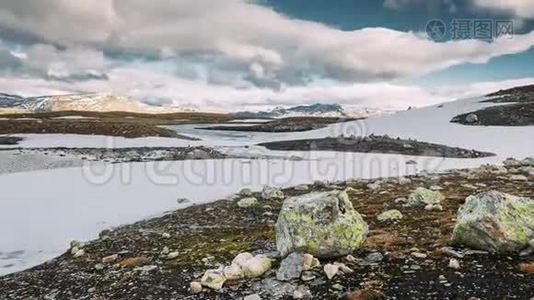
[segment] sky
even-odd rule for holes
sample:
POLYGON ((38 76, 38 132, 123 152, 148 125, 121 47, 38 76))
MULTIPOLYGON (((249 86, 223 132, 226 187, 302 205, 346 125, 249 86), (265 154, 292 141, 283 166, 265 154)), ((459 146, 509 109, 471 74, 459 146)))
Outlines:
POLYGON ((130 96, 150 104, 162 106, 183 106, 212 111, 230 111, 316 103, 336 103, 346 106, 392 109, 405 109, 410 106, 425 106, 534 82, 534 1, 528 0, 293 0, 76 0, 0 0, 0 91, 28 96, 85 92, 111 92, 130 96))

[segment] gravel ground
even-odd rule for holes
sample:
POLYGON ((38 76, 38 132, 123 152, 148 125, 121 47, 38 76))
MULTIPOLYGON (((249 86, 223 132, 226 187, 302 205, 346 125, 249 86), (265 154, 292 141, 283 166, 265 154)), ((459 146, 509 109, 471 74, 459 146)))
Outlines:
MULTIPOLYGON (((372 181, 360 180, 333 183, 319 182, 306 188, 301 186, 284 190, 286 196, 298 195, 314 191, 346 189, 356 210, 360 212, 371 228, 363 248, 352 254, 354 258, 345 257, 337 259, 356 271, 327 280, 320 268, 310 271, 316 278, 307 282, 296 280, 285 283, 276 282, 272 271, 257 279, 235 282, 216 292, 206 289, 199 294, 193 294, 188 291, 189 283, 200 278, 206 269, 229 263, 236 254, 245 251, 267 254, 275 259, 273 266, 275 271, 280 260, 276 257, 273 228, 282 201, 264 199, 257 191, 252 194, 260 200, 260 205, 252 208, 239 208, 236 203, 239 199, 225 199, 209 204, 194 206, 156 218, 102 232, 98 239, 82 244, 72 244, 84 250, 83 255, 73 256, 70 251, 52 261, 25 271, 0 278, 0 299, 239 299, 255 293, 263 299, 291 299, 293 291, 297 286, 308 288, 315 299, 358 299, 529 299, 534 296, 533 284, 534 276, 519 268, 520 263, 533 263, 534 255, 520 257, 516 255, 499 256, 457 248, 447 251, 457 210, 467 196, 478 192, 495 189, 516 195, 534 197, 533 173, 525 173, 525 168, 511 166, 505 170, 499 167, 486 167, 470 170, 459 170, 437 175, 385 179, 372 181), (405 207, 399 198, 406 197, 414 189, 422 186, 440 190, 445 197, 442 210, 428 210, 405 207), (397 223, 379 223, 375 217, 383 211, 392 208, 400 210, 405 217, 397 223), (448 268, 449 260, 460 254, 458 269, 448 268), (113 260, 103 262, 102 258, 115 255, 113 260), (177 252, 176 257, 168 258, 169 252, 177 252), (369 254, 380 257, 376 260, 369 260, 369 254)), ((321 260, 322 265, 333 261, 321 260)))

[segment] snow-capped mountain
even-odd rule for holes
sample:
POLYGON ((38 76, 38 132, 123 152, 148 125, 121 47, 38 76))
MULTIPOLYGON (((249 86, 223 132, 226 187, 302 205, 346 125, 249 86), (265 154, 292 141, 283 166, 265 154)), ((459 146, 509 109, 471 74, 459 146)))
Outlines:
POLYGON ((90 93, 63 95, 31 97, 25 98, 20 96, 0 93, 0 113, 27 112, 47 112, 70 111, 82 111, 105 112, 116 111, 140 113, 158 113, 189 112, 194 109, 178 107, 162 107, 145 104, 132 98, 111 93, 90 93))
POLYGON ((317 104, 295 106, 287 108, 279 106, 269 110, 254 112, 247 111, 234 113, 233 116, 244 118, 274 118, 297 117, 324 117, 359 118, 377 114, 380 111, 363 108, 357 108, 346 110, 341 106, 337 104, 327 104, 315 103, 317 104))

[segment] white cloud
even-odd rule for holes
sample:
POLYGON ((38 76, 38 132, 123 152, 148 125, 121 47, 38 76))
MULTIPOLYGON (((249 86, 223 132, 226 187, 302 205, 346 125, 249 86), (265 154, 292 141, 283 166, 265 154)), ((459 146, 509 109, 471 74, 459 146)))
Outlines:
POLYGON ((337 103, 347 106, 355 106, 388 109, 405 109, 409 106, 420 107, 472 96, 476 96, 506 88, 534 83, 534 78, 480 83, 442 87, 424 87, 383 82, 349 84, 332 82, 317 82, 308 86, 290 87, 279 90, 258 87, 240 88, 178 78, 145 70, 125 68, 117 68, 110 72, 108 81, 96 80, 89 80, 77 82, 49 81, 38 79, 0 77, 0 90, 27 95, 60 94, 83 91, 102 92, 115 92, 127 95, 152 103, 168 104, 199 107, 203 110, 223 112, 250 109, 264 109, 277 105, 285 106, 318 103, 337 103))
POLYGON ((36 44, 29 48, 21 60, 25 66, 31 69, 39 71, 51 78, 67 78, 74 76, 99 75, 103 73, 107 65, 107 63, 102 52, 80 47, 73 47, 63 50, 59 50, 50 45, 36 44))
POLYGON ((530 0, 473 0, 474 4, 479 7, 493 10, 509 12, 515 16, 522 18, 530 19, 534 18, 534 1, 530 0))
POLYGON ((381 80, 422 74, 465 63, 483 63, 497 56, 525 51, 534 45, 534 33, 519 35, 512 39, 504 39, 491 44, 483 41, 454 41, 446 43, 437 43, 420 34, 380 28, 369 28, 351 31, 344 31, 315 22, 292 19, 278 13, 269 8, 245 1, 233 0, 224 1, 192 0, 175 1, 165 0, 100 0, 95 6, 91 0, 72 1, 64 0, 0 0, 0 27, 41 38, 48 43, 65 45, 69 48, 75 46, 122 49, 163 53, 167 58, 173 54, 200 53, 209 53, 214 59, 222 57, 232 63, 232 69, 238 64, 252 76, 291 84, 307 82, 311 76, 349 81, 364 81, 381 80))

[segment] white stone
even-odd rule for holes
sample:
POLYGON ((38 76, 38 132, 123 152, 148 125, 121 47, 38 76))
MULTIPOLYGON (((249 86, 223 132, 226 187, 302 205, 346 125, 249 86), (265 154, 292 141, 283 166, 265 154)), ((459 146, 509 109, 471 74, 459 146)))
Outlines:
POLYGON ((326 264, 323 269, 328 279, 332 279, 337 273, 338 275, 339 267, 338 265, 330 264, 326 264))
POLYGON ((460 268, 460 264, 458 260, 453 258, 451 258, 449 262, 449 263, 448 267, 454 269, 458 269, 460 268))

